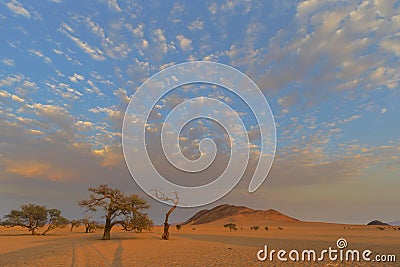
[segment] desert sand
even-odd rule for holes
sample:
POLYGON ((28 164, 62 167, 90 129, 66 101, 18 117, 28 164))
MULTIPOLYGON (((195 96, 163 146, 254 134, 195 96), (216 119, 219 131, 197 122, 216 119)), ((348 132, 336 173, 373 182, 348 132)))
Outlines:
POLYGON ((0 228, 0 266, 177 266, 396 266, 396 263, 354 263, 332 262, 328 260, 321 262, 303 262, 297 263, 291 262, 268 261, 262 262, 257 260, 257 252, 267 244, 270 249, 283 249, 287 250, 296 249, 312 249, 319 250, 326 249, 330 246, 336 248, 336 240, 341 237, 345 238, 348 243, 348 248, 369 249, 375 253, 386 254, 394 254, 400 261, 400 230, 395 230, 391 227, 386 227, 382 231, 376 226, 350 225, 322 223, 272 221, 266 222, 248 221, 244 218, 237 218, 236 223, 238 230, 231 232, 223 226, 224 220, 202 225, 186 225, 178 232, 176 228, 171 226, 171 241, 160 240, 162 227, 154 227, 152 232, 139 234, 123 232, 116 226, 113 230, 110 242, 101 240, 102 233, 100 229, 95 233, 87 234, 83 233, 83 228, 76 229, 72 232, 67 228, 51 232, 49 236, 32 236, 24 229, 11 228, 13 229, 0 228), (250 225, 260 225, 259 231, 250 230, 250 225), (263 228, 268 226, 268 231, 263 228))

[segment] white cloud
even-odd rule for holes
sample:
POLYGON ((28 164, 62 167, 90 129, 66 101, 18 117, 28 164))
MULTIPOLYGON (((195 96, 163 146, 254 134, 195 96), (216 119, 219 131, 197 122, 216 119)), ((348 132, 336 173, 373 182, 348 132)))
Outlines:
POLYGON ((6 5, 11 11, 18 15, 20 15, 29 18, 31 17, 31 14, 24 8, 22 4, 15 0, 9 1, 6 5))
POLYGON ((356 114, 354 115, 353 115, 349 117, 339 121, 341 122, 339 123, 348 123, 358 119, 362 117, 360 116, 362 115, 356 114))
POLYGON ((198 30, 203 30, 204 25, 203 21, 198 18, 197 19, 191 22, 188 27, 191 31, 198 30))
POLYGON ((50 58, 46 56, 40 51, 33 49, 29 49, 28 52, 39 57, 43 59, 43 63, 44 62, 48 64, 52 63, 52 62, 51 58, 50 58))
POLYGON ((63 107, 55 105, 50 105, 44 104, 36 103, 31 106, 34 110, 37 116, 38 116, 45 119, 50 122, 51 122, 57 125, 67 132, 70 132, 74 120, 71 114, 63 107))
POLYGON ((87 80, 88 85, 89 83, 90 88, 86 87, 85 86, 85 90, 89 92, 90 93, 95 93, 100 96, 104 96, 104 95, 100 90, 91 80, 87 80))
POLYGON ((82 81, 84 80, 84 76, 76 73, 75 72, 73 76, 68 76, 68 77, 71 82, 75 82, 82 81))
POLYGON ((183 35, 179 35, 176 37, 179 42, 179 44, 180 48, 184 51, 192 50, 192 45, 191 47, 192 42, 193 41, 188 38, 187 38, 183 35))
POLYGON ((380 112, 380 114, 383 114, 387 112, 387 108, 382 108, 380 112))
POLYGON ((103 61, 106 59, 105 58, 102 51, 98 48, 94 46, 92 46, 76 37, 69 32, 73 32, 72 28, 67 25, 68 24, 62 23, 62 26, 61 31, 65 33, 71 40, 75 42, 75 44, 79 46, 83 51, 89 55, 94 59, 99 61, 103 61))
POLYGON ((162 60, 164 53, 165 55, 168 51, 168 46, 166 37, 163 30, 161 29, 155 29, 152 33, 152 42, 151 47, 153 48, 152 55, 157 61, 158 61, 162 60))
POLYGON ((10 66, 15 66, 15 61, 12 59, 6 58, 0 61, 5 65, 10 66))
POLYGON ((285 88, 291 83, 298 83, 307 88, 308 98, 305 105, 314 105, 318 99, 325 98, 331 91, 345 91, 351 93, 357 88, 362 88, 366 90, 374 90, 385 85, 390 88, 394 88, 398 85, 398 64, 394 57, 400 57, 400 51, 399 40, 396 36, 400 29, 400 19, 397 19, 398 15, 386 12, 384 17, 378 15, 379 9, 374 2, 356 2, 352 1, 337 5, 335 1, 322 1, 312 0, 298 2, 297 12, 294 22, 295 28, 280 29, 269 42, 269 46, 262 60, 259 55, 251 69, 253 77, 259 75, 258 85, 265 90, 272 90, 276 93, 285 88), (260 61, 269 68, 257 68, 260 61), (388 69, 397 69, 397 71, 389 73, 388 69), (320 90, 322 83, 325 90, 320 90))
POLYGON ((6 91, 2 90, 0 90, 0 97, 5 98, 10 98, 14 101, 21 103, 25 101, 25 100, 14 94, 12 94, 6 91))
POLYGON ((127 94, 126 90, 122 88, 118 88, 113 94, 119 98, 123 103, 124 104, 128 104, 130 100, 130 99, 127 94))
POLYGON ((144 34, 143 29, 144 29, 144 25, 143 23, 139 23, 137 27, 133 28, 130 24, 127 24, 126 26, 134 35, 135 36, 141 38, 143 38, 144 34))
POLYGON ((119 5, 118 6, 117 0, 108 0, 107 2, 109 7, 113 9, 118 12, 121 12, 122 10, 119 5))

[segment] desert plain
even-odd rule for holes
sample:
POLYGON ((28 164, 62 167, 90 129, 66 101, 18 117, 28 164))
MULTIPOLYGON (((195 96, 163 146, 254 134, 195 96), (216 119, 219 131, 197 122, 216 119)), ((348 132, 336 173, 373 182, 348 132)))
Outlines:
POLYGON ((348 243, 348 249, 371 250, 375 254, 395 255, 398 261, 400 260, 400 230, 390 226, 380 227, 376 226, 356 225, 293 221, 260 221, 255 218, 251 221, 245 218, 235 217, 234 222, 237 226, 237 230, 232 231, 222 226, 229 220, 218 220, 210 223, 198 225, 184 225, 180 231, 171 225, 171 235, 170 240, 161 240, 162 226, 155 226, 150 232, 140 233, 132 233, 123 231, 117 227, 113 228, 111 240, 107 241, 101 240, 102 234, 101 229, 94 233, 84 233, 83 227, 75 228, 71 233, 68 227, 51 232, 48 236, 32 236, 26 229, 18 228, 0 228, 0 266, 137 266, 398 266, 399 263, 357 262, 348 262, 332 261, 326 258, 320 262, 295 262, 291 261, 281 262, 275 259, 271 261, 259 261, 256 253, 267 245, 269 249, 301 250, 306 249, 312 249, 320 251, 329 247, 336 248, 336 241, 340 238, 345 238, 348 243), (256 231, 250 229, 252 225, 259 225, 260 229, 256 231))

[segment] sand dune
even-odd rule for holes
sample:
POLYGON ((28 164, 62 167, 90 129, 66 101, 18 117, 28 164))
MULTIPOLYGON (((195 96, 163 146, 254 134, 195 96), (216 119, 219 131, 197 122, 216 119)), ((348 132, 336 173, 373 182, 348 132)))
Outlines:
POLYGON ((192 225, 196 225, 222 221, 227 222, 237 222, 243 224, 247 222, 251 223, 267 221, 299 221, 296 219, 288 216, 277 211, 273 209, 265 210, 256 210, 243 206, 239 206, 224 204, 209 210, 202 210, 200 211, 183 223, 184 225, 188 224, 192 225))

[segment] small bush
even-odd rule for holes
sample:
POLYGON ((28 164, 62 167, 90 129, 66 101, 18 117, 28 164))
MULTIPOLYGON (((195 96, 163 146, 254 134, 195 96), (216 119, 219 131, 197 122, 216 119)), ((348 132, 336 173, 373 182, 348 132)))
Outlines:
POLYGON ((229 228, 230 231, 235 230, 237 230, 236 226, 237 225, 233 223, 229 223, 224 225, 225 228, 229 228))
POLYGON ((253 228, 256 232, 259 228, 259 226, 253 226, 253 228))
POLYGON ((278 227, 278 230, 283 230, 283 228, 282 227, 278 227))
POLYGON ((267 232, 269 229, 268 227, 264 227, 264 228, 267 232))
POLYGON ((196 228, 192 228, 192 230, 196 230, 196 228))

